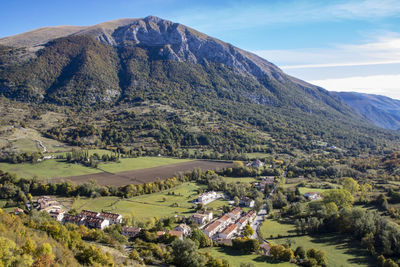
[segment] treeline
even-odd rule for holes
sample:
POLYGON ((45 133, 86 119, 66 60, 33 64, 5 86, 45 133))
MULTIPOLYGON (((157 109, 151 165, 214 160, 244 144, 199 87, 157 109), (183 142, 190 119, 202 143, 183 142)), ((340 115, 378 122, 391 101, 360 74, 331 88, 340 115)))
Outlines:
POLYGON ((23 163, 27 162, 34 163, 38 162, 39 159, 43 158, 43 154, 39 152, 29 153, 30 152, 16 153, 4 153, 4 152, 0 154, 0 162, 6 162, 15 164, 19 163, 23 163))

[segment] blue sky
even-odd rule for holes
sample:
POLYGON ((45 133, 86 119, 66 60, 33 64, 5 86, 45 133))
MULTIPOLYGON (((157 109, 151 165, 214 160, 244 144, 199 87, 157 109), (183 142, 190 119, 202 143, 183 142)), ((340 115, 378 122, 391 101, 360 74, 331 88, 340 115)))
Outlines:
POLYGON ((145 1, 127 0, 96 0, 78 1, 74 0, 64 1, 56 0, 48 1, 14 0, 4 2, 0 11, 0 37, 7 36, 46 26, 61 25, 91 25, 118 18, 134 17, 144 17, 148 15, 154 15, 187 25, 207 34, 257 54, 276 64, 289 74, 324 87, 329 90, 352 91, 381 94, 400 99, 400 0, 390 0, 307 1, 303 0, 223 1, 207 1, 149 0, 145 1))

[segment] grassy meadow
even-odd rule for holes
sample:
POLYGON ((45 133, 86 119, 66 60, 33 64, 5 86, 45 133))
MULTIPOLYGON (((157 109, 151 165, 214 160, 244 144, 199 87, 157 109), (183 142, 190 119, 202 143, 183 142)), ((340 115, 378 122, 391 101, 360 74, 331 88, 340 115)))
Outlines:
POLYGON ((266 262, 262 256, 254 254, 242 254, 239 252, 230 248, 218 247, 213 247, 211 248, 207 248, 201 249, 202 252, 206 252, 210 253, 213 257, 221 259, 225 259, 234 267, 239 267, 243 263, 252 263, 256 267, 268 266, 283 267, 293 267, 298 265, 286 262, 280 263, 270 263, 266 262))
POLYGON ((102 210, 112 212, 119 213, 125 216, 134 216, 136 221, 145 221, 153 217, 157 217, 159 218, 172 216, 176 214, 179 215, 186 215, 194 212, 193 206, 195 205, 189 202, 198 197, 198 190, 200 186, 194 183, 184 183, 184 184, 168 190, 161 192, 134 197, 127 199, 121 199, 117 197, 109 197, 87 198, 82 197, 75 200, 71 208, 76 208, 79 212, 83 209, 98 211, 102 210), (179 206, 173 206, 176 202, 179 206))
POLYGON ((268 219, 262 224, 260 230, 265 238, 272 243, 284 244, 290 241, 292 249, 296 249, 298 246, 302 246, 306 249, 315 248, 324 251, 328 262, 328 266, 375 266, 374 261, 370 256, 369 258, 367 251, 360 249, 360 245, 355 243, 345 236, 334 234, 327 234, 322 236, 318 235, 314 236, 304 235, 297 236, 295 230, 295 225, 285 222, 280 222, 268 219), (275 238, 279 235, 283 237, 275 238), (274 238, 270 238, 271 234, 274 238))

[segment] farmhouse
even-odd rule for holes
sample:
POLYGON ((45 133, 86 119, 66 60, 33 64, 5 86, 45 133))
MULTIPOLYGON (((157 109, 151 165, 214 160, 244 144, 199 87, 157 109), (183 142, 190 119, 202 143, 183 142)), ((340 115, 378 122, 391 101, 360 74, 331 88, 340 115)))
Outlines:
POLYGON ((107 212, 101 212, 98 216, 98 217, 109 220, 110 225, 115 224, 121 224, 122 222, 122 215, 118 214, 111 213, 107 212))
POLYGON ((53 199, 48 196, 43 196, 37 199, 38 207, 39 210, 44 210, 50 208, 51 208, 57 205, 60 206, 60 203, 57 201, 53 199))
POLYGON ((203 193, 198 196, 197 202, 201 204, 205 205, 212 202, 213 201, 217 199, 222 197, 222 195, 215 192, 216 191, 211 191, 209 192, 203 193))
POLYGON ((232 224, 230 225, 226 228, 225 229, 224 231, 219 234, 219 237, 224 239, 228 239, 232 238, 232 236, 236 233, 237 233, 238 226, 236 224, 232 224))
POLYGON ((212 220, 213 216, 213 214, 212 212, 208 212, 204 211, 205 212, 198 212, 190 217, 195 223, 199 225, 203 225, 208 222, 212 220))
POLYGON ((171 236, 175 236, 182 240, 183 238, 183 232, 179 231, 171 230, 168 232, 171 236))
POLYGON ((183 233, 184 236, 188 236, 191 235, 192 231, 192 230, 188 225, 184 224, 181 224, 177 226, 173 229, 176 231, 179 231, 183 233))
POLYGON ((321 193, 315 192, 308 192, 304 194, 304 197, 308 198, 310 200, 321 200, 322 198, 320 194, 321 193))
POLYGON ((49 215, 54 219, 57 221, 61 222, 62 221, 64 217, 65 211, 61 209, 53 209, 49 210, 49 215))
POLYGON ((129 226, 125 226, 123 227, 122 228, 122 235, 123 235, 127 237, 134 237, 138 234, 140 233, 141 229, 142 228, 129 226))

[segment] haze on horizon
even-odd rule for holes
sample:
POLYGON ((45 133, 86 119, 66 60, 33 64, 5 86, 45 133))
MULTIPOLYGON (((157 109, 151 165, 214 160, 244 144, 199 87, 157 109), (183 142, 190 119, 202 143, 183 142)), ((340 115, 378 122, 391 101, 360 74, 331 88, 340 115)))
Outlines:
POLYGON ((0 38, 47 26, 66 25, 91 25, 114 19, 128 17, 136 18, 152 15, 178 22, 239 47, 253 52, 276 64, 288 74, 333 91, 352 91, 389 96, 400 100, 400 23, 400 2, 396 0, 387 0, 313 1, 309 0, 271 1, 256 0, 250 3, 243 1, 211 1, 149 0, 145 2, 122 0, 77 1, 59 2, 47 0, 36 2, 22 0, 3 3, 0 13, 0 23, 6 27, 0 27, 0 38))

